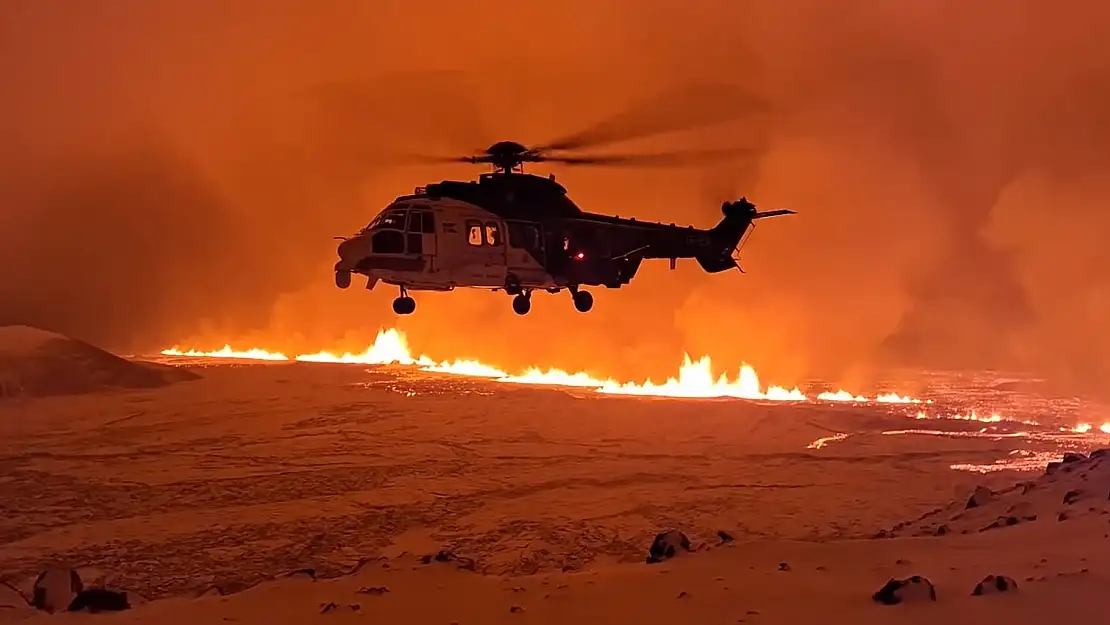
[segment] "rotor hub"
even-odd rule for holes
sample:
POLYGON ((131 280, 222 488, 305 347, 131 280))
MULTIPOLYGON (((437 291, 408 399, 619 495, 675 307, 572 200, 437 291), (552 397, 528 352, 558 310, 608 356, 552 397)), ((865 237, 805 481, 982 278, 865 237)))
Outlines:
POLYGON ((472 162, 479 163, 489 163, 503 173, 510 173, 521 169, 524 162, 538 162, 543 160, 542 156, 522 144, 512 141, 501 141, 490 146, 479 156, 473 157, 472 162))

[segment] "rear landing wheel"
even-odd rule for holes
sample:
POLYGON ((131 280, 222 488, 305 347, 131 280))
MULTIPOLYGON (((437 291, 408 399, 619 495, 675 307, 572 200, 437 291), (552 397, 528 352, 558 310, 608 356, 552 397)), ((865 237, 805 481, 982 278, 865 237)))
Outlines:
POLYGON ((335 271, 335 283, 338 288, 345 289, 351 285, 352 279, 352 274, 348 271, 335 271))
POLYGON ((395 313, 399 315, 407 315, 412 314, 415 310, 416 304, 414 299, 406 295, 398 297, 394 300, 392 306, 395 313))
POLYGON ((525 294, 521 294, 514 297, 512 303, 512 307, 515 313, 519 315, 526 315, 530 310, 530 296, 525 294))
POLYGON ((584 313, 588 312, 592 309, 593 303, 593 297, 588 291, 577 290, 572 295, 574 305, 577 311, 584 313))

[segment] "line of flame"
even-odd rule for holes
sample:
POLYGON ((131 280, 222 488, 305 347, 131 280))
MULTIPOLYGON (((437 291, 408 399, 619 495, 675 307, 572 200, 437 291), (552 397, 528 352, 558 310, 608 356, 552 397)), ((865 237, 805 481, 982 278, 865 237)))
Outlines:
MULTIPOLYGON (((293 360, 283 354, 255 348, 241 351, 233 350, 228 344, 219 350, 208 352, 193 350, 183 351, 176 347, 161 351, 166 356, 202 357, 345 364, 417 366, 424 371, 463 376, 486 378, 505 383, 587 388, 603 394, 690 398, 734 398, 794 402, 811 401, 798 387, 788 388, 773 385, 764 389, 754 368, 743 363, 735 380, 724 374, 714 377, 711 359, 707 356, 694 361, 686 354, 677 376, 658 384, 650 380, 640 383, 617 381, 611 378, 599 378, 584 372, 571 373, 555 368, 544 370, 534 367, 514 375, 493 366, 473 360, 437 361, 425 355, 414 356, 403 333, 395 329, 382 329, 373 344, 361 353, 346 353, 339 355, 324 351, 294 356, 293 360)), ((821 393, 814 399, 827 402, 920 404, 923 400, 889 393, 870 398, 841 390, 821 393)))
MULTIPOLYGON (((706 356, 695 361, 685 354, 677 378, 669 378, 660 385, 648 380, 642 383, 622 383, 610 378, 597 378, 585 372, 570 373, 556 368, 543 369, 532 367, 515 376, 493 366, 474 360, 437 361, 425 355, 413 356, 405 334, 395 329, 382 329, 373 344, 362 353, 337 355, 326 351, 289 357, 282 353, 260 349, 234 350, 228 344, 215 351, 183 350, 176 347, 162 351, 162 355, 178 357, 235 359, 269 361, 295 361, 319 363, 414 366, 424 371, 477 378, 486 378, 500 383, 585 388, 602 394, 689 398, 733 398, 793 402, 811 401, 862 404, 873 402, 891 404, 932 404, 931 400, 923 400, 894 393, 879 394, 873 399, 841 389, 835 392, 823 392, 810 399, 797 387, 790 389, 778 386, 770 386, 764 390, 754 369, 743 363, 735 381, 724 374, 714 378, 710 357, 706 356)), ((990 423, 1017 420, 994 413, 984 417, 975 413, 930 415, 920 410, 915 416, 919 419, 951 419, 990 423)), ((1110 434, 1110 421, 1097 427, 1084 422, 1070 428, 1059 428, 1063 432, 1082 434, 1110 434)), ((1029 425, 1037 425, 1035 421, 1019 421, 1029 425)))

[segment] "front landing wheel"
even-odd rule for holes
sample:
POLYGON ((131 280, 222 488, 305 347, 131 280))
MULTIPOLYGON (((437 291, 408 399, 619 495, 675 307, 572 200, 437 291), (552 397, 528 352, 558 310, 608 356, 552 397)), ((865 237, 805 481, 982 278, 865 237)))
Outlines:
POLYGON ((588 312, 592 309, 593 303, 593 297, 589 292, 580 290, 573 293, 572 296, 574 305, 577 311, 584 313, 588 312))
POLYGON ((514 297, 512 301, 512 307, 514 312, 519 315, 526 315, 530 310, 530 296, 522 294, 514 297))
POLYGON ((414 299, 406 295, 396 298, 393 302, 392 306, 395 313, 399 315, 407 315, 412 314, 415 310, 416 304, 414 299))

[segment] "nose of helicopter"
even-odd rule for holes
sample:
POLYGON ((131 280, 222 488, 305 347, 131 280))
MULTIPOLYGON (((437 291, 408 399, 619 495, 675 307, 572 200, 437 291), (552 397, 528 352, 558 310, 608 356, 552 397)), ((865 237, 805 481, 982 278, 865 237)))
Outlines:
POLYGON ((341 260, 350 260, 354 255, 354 251, 359 244, 352 239, 344 239, 337 247, 337 254, 341 260))

